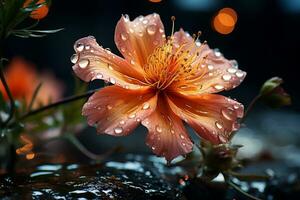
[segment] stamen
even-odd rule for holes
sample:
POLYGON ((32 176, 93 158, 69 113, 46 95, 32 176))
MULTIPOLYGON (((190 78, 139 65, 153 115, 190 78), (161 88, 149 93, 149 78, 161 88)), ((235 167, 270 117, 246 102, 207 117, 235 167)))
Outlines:
POLYGON ((171 37, 173 38, 174 33, 175 21, 176 20, 175 16, 173 16, 171 17, 172 23, 172 28, 171 37))

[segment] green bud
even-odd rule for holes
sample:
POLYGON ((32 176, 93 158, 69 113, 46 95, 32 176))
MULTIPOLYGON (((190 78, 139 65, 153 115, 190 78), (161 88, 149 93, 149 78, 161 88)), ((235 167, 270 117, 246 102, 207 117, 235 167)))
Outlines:
POLYGON ((269 106, 273 108, 277 108, 291 104, 291 99, 290 95, 285 92, 285 91, 281 86, 283 82, 283 81, 281 78, 277 77, 273 77, 265 82, 261 88, 260 93, 260 97, 263 102, 269 106))

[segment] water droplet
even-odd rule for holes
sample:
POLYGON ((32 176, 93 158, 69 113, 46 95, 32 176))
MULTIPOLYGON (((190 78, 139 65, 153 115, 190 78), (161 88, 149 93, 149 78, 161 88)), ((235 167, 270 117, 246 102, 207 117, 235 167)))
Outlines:
POLYGON ((123 47, 121 47, 121 52, 125 53, 124 52, 127 50, 123 47))
POLYGON ((180 137, 181 139, 185 139, 185 138, 181 133, 180 137))
POLYGON ((130 21, 130 19, 128 15, 126 13, 123 17, 123 18, 126 23, 130 21))
POLYGON ((214 87, 215 89, 220 90, 224 89, 224 86, 220 85, 215 85, 214 87))
POLYGON ((122 133, 123 131, 124 130, 120 127, 116 127, 114 130, 115 133, 118 134, 122 133))
POLYGON ((136 117, 136 114, 132 113, 134 114, 132 114, 128 116, 131 120, 132 119, 136 117))
POLYGON ((121 38, 124 42, 125 41, 128 39, 128 35, 125 33, 121 33, 121 38))
POLYGON ((236 75, 238 78, 242 78, 244 75, 244 73, 240 71, 238 71, 237 73, 236 71, 236 75))
POLYGON ((240 107, 240 106, 236 104, 236 105, 233 106, 234 109, 239 109, 240 107))
POLYGON ((147 101, 143 106, 143 110, 146 110, 150 108, 150 105, 147 101))
POLYGON ((199 47, 201 46, 201 43, 198 39, 195 43, 196 46, 199 47))
POLYGON ((234 110, 231 108, 225 108, 221 109, 221 112, 225 119, 230 120, 234 120, 234 110))
POLYGON ((222 76, 222 78, 224 81, 228 81, 233 77, 231 75, 227 74, 226 74, 222 76))
POLYGON ((160 133, 162 132, 162 128, 158 125, 156 127, 156 131, 160 133))
POLYGON ((130 28, 129 27, 129 32, 132 33, 134 33, 134 29, 130 28))
POLYGON ((77 63, 77 62, 79 58, 79 57, 77 54, 73 54, 70 59, 73 64, 77 63))
POLYGON ((112 108, 112 106, 110 105, 108 105, 106 106, 108 110, 111 110, 112 108))
POLYGON ((110 70, 114 70, 112 66, 110 65, 108 65, 108 67, 110 70))
POLYGON ((134 60, 130 60, 130 63, 133 65, 135 65, 135 61, 134 60))
POLYGON ((123 121, 122 119, 119 123, 122 125, 126 124, 125 123, 124 119, 123 121))
POLYGON ((186 146, 186 144, 184 143, 181 144, 184 146, 186 146))
POLYGON ((219 49, 214 49, 214 53, 216 57, 220 57, 222 54, 219 49))
POLYGON ((148 22, 147 18, 146 20, 145 18, 142 23, 146 25, 148 22))
POLYGON ((175 134, 175 132, 172 128, 170 132, 173 134, 175 134))
POLYGON ((213 65, 209 65, 206 67, 210 70, 211 70, 215 67, 213 65))
POLYGON ((139 118, 137 118, 136 121, 139 122, 142 120, 139 118))
POLYGON ((153 150, 157 149, 153 146, 150 148, 153 150))
POLYGON ((78 64, 80 68, 86 68, 89 64, 89 60, 87 59, 81 59, 78 64))
POLYGON ((86 45, 85 48, 87 50, 89 50, 91 47, 88 45, 86 45))
POLYGON ((228 68, 227 71, 228 72, 233 74, 237 72, 237 69, 235 68, 228 68))
POLYGON ((164 29, 160 28, 159 27, 159 32, 162 33, 164 33, 164 29))
POLYGON ((97 79, 99 79, 103 78, 103 75, 101 73, 97 73, 96 76, 97 79))
POLYGON ((110 77, 109 80, 113 85, 114 83, 115 85, 116 81, 114 78, 110 77))
POLYGON ((218 129, 223 129, 223 126, 220 122, 216 121, 215 124, 218 129))
POLYGON ((147 27, 147 31, 149 35, 154 35, 156 31, 156 26, 154 25, 150 25, 147 27))
POLYGON ((77 49, 75 50, 79 52, 83 51, 84 47, 84 45, 80 43, 77 43, 75 49, 77 49))
POLYGON ((238 62, 235 60, 231 60, 232 67, 237 69, 238 67, 238 62))

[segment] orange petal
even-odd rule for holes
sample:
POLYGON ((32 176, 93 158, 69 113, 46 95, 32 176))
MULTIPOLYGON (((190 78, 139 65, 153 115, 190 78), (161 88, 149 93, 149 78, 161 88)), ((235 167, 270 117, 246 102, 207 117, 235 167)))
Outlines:
POLYGON ((143 78, 142 74, 136 70, 125 60, 120 57, 113 54, 110 51, 99 46, 94 37, 91 36, 80 39, 75 43, 74 48, 76 52, 71 58, 71 60, 74 64, 73 69, 78 77, 85 81, 90 81, 96 79, 100 79, 105 80, 113 84, 121 86, 128 89, 139 89, 144 83, 142 82, 143 78))
POLYGON ((170 161, 178 156, 187 154, 192 151, 193 144, 188 135, 183 124, 181 119, 175 115, 168 105, 168 103, 165 96, 160 95, 158 101, 156 109, 151 115, 145 118, 142 122, 143 125, 147 127, 149 131, 147 137, 147 144, 152 150, 157 155, 165 157, 167 161, 170 161))
POLYGON ((139 125, 141 121, 155 110, 157 98, 155 93, 150 89, 128 90, 122 88, 117 86, 109 86, 102 89, 91 96, 88 101, 84 106, 82 111, 83 115, 87 117, 88 124, 92 126, 92 125, 97 124, 97 133, 105 133, 110 135, 119 136, 128 135, 135 127, 139 125))
MULTIPOLYGON (((215 51, 209 48, 207 44, 202 44, 198 41, 195 42, 188 33, 186 33, 182 30, 174 34, 174 41, 175 45, 180 46, 186 44, 185 48, 189 48, 189 50, 193 55, 197 50, 198 54, 195 61, 192 65, 193 68, 199 69, 194 75, 189 77, 184 78, 185 81, 174 82, 170 88, 173 90, 183 94, 190 95, 197 95, 201 93, 214 93, 219 92, 223 90, 229 90, 238 86, 242 82, 246 75, 246 73, 238 69, 236 61, 232 60, 227 60, 219 51, 215 51)), ((188 75, 183 74, 184 77, 188 75)))
POLYGON ((132 64, 138 68, 143 66, 147 63, 147 59, 149 55, 153 52, 155 48, 165 43, 165 37, 164 28, 159 15, 154 13, 150 15, 144 16, 146 17, 141 16, 132 21, 131 22, 128 16, 122 16, 118 23, 116 27, 115 34, 115 42, 118 48, 124 57, 132 64))
POLYGON ((195 129, 199 136, 215 144, 227 142, 231 133, 239 128, 238 119, 243 117, 243 105, 233 100, 220 95, 214 94, 204 94, 196 96, 186 96, 178 94, 169 95, 169 103, 173 111, 186 122, 195 129))

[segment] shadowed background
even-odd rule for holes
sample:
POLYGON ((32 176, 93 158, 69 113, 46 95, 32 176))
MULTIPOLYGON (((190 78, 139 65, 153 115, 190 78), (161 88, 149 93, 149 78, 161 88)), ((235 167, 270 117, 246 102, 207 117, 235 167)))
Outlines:
MULTIPOLYGON (((227 94, 246 105, 257 93, 262 83, 267 79, 273 76, 279 76, 284 78, 286 91, 292 95, 293 106, 274 111, 264 106, 259 105, 255 112, 251 114, 248 120, 248 127, 240 132, 250 132, 259 137, 263 134, 273 139, 276 143, 285 144, 292 142, 299 143, 300 130, 299 119, 300 104, 299 85, 299 76, 300 28, 300 2, 296 0, 253 0, 249 1, 231 0, 163 0, 159 3, 153 3, 147 0, 112 0, 106 1, 84 0, 53 0, 49 15, 40 22, 40 27, 45 29, 66 28, 62 31, 46 37, 26 40, 18 38, 10 38, 6 54, 8 58, 15 56, 21 56, 37 65, 39 69, 51 69, 57 77, 66 83, 66 94, 70 94, 73 87, 73 74, 69 58, 74 52, 73 45, 76 40, 85 36, 92 35, 96 37, 98 43, 118 54, 113 40, 115 26, 122 14, 129 14, 131 20, 140 15, 146 15, 155 12, 161 15, 168 36, 171 31, 171 16, 176 16, 175 29, 183 28, 191 33, 197 33, 199 29, 203 32, 200 41, 207 40, 211 48, 219 48, 226 58, 237 60, 240 68, 248 73, 244 82, 237 88, 227 94), (211 24, 213 17, 223 7, 231 7, 237 12, 238 18, 234 31, 227 35, 223 35, 213 30, 211 24)), ((137 134, 124 138, 117 138, 106 136, 98 137, 98 141, 94 141, 95 130, 91 128, 88 132, 92 137, 82 137, 91 148, 99 149, 99 140, 106 144, 102 145, 103 150, 114 143, 144 140, 145 134, 137 134)), ((143 141, 131 148, 145 148, 143 141)), ((95 82, 93 87, 102 86, 102 82, 95 82)), ((135 132, 147 132, 142 128, 135 132)))

